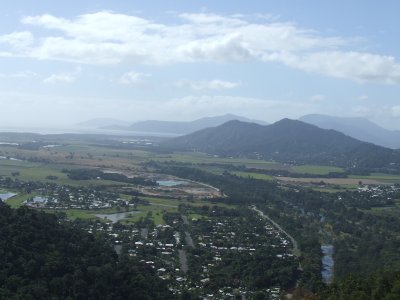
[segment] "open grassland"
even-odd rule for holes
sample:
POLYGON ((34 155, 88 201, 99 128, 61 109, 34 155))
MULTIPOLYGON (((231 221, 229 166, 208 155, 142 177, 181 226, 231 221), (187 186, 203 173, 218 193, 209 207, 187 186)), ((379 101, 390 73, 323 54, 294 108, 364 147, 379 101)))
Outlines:
POLYGON ((295 166, 291 167, 290 171, 297 173, 311 174, 318 175, 326 175, 332 172, 340 173, 345 171, 341 168, 329 166, 306 165, 300 165, 302 166, 295 166))
MULTIPOLYGON (((62 185, 81 186, 100 185, 120 185, 121 183, 113 181, 105 180, 99 179, 101 180, 71 180, 66 174, 61 171, 64 167, 67 168, 71 168, 67 165, 63 165, 25 162, 5 160, 0 160, 0 176, 9 177, 14 177, 20 180, 25 181, 32 181, 51 182, 56 183, 62 185), (47 176, 54 176, 58 179, 48 179, 47 176), (19 175, 15 175, 16 172, 19 175)), ((74 168, 77 166, 71 166, 74 168)))
MULTIPOLYGON (((128 217, 120 221, 124 223, 138 222, 141 218, 150 217, 156 225, 160 224, 164 224, 163 215, 168 212, 179 212, 178 208, 179 204, 184 204, 196 207, 207 206, 220 206, 229 208, 233 208, 234 206, 216 202, 199 200, 197 201, 192 201, 172 199, 149 197, 140 197, 144 200, 149 201, 149 205, 137 205, 136 210, 129 210, 133 213, 128 217)), ((44 211, 51 213, 60 212, 64 212, 70 220, 80 219, 91 220, 99 219, 97 220, 107 221, 106 219, 98 218, 96 214, 111 214, 123 212, 127 211, 123 209, 113 207, 115 208, 93 210, 81 209, 64 209, 60 210, 44 209, 44 211)), ((36 195, 30 194, 22 194, 8 200, 7 203, 14 208, 21 206, 23 201, 36 195)), ((123 198, 128 198, 125 194, 123 198)))
POLYGON ((327 193, 335 193, 342 192, 350 190, 355 190, 360 186, 356 185, 338 185, 333 187, 329 185, 327 186, 321 187, 315 186, 311 186, 312 190, 327 193))
POLYGON ((298 184, 306 183, 321 184, 321 185, 325 184, 336 185, 346 186, 348 185, 353 186, 357 185, 361 182, 362 184, 377 185, 386 184, 390 184, 389 182, 385 182, 372 179, 350 178, 305 178, 283 177, 277 177, 278 180, 286 182, 294 183, 300 183, 298 184))
POLYGON ((374 180, 383 182, 388 183, 400 183, 400 175, 396 175, 379 173, 371 173, 371 175, 367 176, 349 176, 352 178, 357 178, 361 180, 364 183, 365 180, 374 180))
POLYGON ((238 171, 234 172, 230 172, 233 174, 242 177, 249 177, 254 179, 267 180, 274 180, 275 177, 271 176, 271 175, 248 172, 245 172, 238 171))
POLYGON ((398 218, 400 215, 400 199, 396 199, 394 205, 390 206, 374 207, 370 209, 364 209, 363 212, 364 212, 379 216, 388 216, 398 218))
POLYGON ((282 164, 260 160, 253 159, 239 158, 225 158, 209 155, 204 153, 196 152, 180 152, 182 153, 177 153, 160 155, 156 155, 152 157, 153 160, 161 162, 165 162, 172 161, 185 163, 202 164, 209 164, 232 165, 245 166, 250 168, 267 169, 284 169, 288 168, 282 165, 282 164))
POLYGON ((17 208, 23 205, 23 202, 29 199, 38 195, 31 193, 32 194, 20 193, 13 197, 8 199, 6 202, 7 204, 13 208, 17 208))

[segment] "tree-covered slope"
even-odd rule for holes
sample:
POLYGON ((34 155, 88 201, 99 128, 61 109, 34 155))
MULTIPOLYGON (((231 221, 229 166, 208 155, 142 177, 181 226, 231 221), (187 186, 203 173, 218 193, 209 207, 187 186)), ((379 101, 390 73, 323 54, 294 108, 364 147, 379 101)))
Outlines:
POLYGON ((357 140, 334 130, 328 130, 296 120, 284 119, 271 125, 264 126, 256 124, 237 121, 231 121, 217 127, 205 129, 185 136, 172 139, 165 142, 166 146, 175 149, 205 152, 218 155, 257 158, 294 163, 308 163, 364 168, 389 168, 398 169, 400 165, 400 152, 390 149, 357 140))
POLYGON ((122 257, 120 261, 112 247, 103 240, 95 237, 72 226, 60 224, 55 216, 23 207, 17 210, 12 209, 0 202, 0 299, 166 299, 171 298, 169 292, 165 286, 149 267, 133 260, 122 257))

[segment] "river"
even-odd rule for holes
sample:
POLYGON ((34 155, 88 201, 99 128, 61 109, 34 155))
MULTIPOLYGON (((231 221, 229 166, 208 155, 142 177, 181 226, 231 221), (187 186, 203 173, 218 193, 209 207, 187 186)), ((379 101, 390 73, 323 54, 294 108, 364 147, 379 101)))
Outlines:
POLYGON ((333 252, 334 254, 334 246, 332 245, 322 245, 321 248, 323 254, 322 261, 322 275, 323 281, 327 284, 331 283, 333 279, 334 267, 333 252))

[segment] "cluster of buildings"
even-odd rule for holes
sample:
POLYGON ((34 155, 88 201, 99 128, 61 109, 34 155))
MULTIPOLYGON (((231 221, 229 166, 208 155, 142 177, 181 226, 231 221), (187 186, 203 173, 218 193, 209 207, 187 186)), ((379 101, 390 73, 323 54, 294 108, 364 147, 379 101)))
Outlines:
MULTIPOLYGON (((177 213, 167 213, 164 219, 166 223, 156 226, 147 220, 138 223, 126 225, 100 222, 93 223, 87 228, 90 233, 99 230, 106 232, 118 250, 123 245, 129 255, 138 259, 155 270, 158 276, 167 282, 171 291, 176 294, 180 294, 184 291, 190 291, 205 299, 222 299, 232 297, 236 295, 251 295, 257 291, 245 285, 236 286, 232 285, 213 287, 213 275, 227 258, 239 254, 253 256, 258 251, 264 251, 270 253, 271 259, 278 263, 285 261, 289 264, 296 264, 296 259, 291 253, 291 245, 288 239, 278 230, 266 221, 254 214, 252 221, 232 216, 213 216, 212 212, 200 218, 187 217, 177 213)), ((272 286, 263 291, 273 299, 279 299, 280 291, 280 286, 272 286)))

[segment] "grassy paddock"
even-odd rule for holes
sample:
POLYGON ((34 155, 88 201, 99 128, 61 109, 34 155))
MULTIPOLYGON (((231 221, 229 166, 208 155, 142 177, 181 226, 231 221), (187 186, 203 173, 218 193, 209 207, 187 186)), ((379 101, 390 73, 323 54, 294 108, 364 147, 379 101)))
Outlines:
POLYGON ((255 179, 266 180, 274 180, 274 177, 270 175, 264 174, 255 173, 249 172, 243 172, 237 171, 232 173, 234 174, 241 177, 250 177, 255 179))
POLYGON ((32 193, 32 194, 21 193, 9 199, 5 202, 13 208, 19 208, 21 205, 22 207, 23 202, 30 198, 37 196, 37 195, 32 193))
POLYGON ((329 166, 306 165, 305 165, 301 165, 303 166, 293 166, 290 170, 296 173, 302 173, 318 175, 326 175, 332 172, 343 172, 345 171, 341 168, 329 166))
POLYGON ((371 175, 367 176, 361 176, 353 175, 348 177, 353 178, 357 178, 361 180, 364 179, 371 180, 375 180, 384 182, 389 183, 400 183, 400 175, 387 174, 381 173, 371 173, 371 175))

